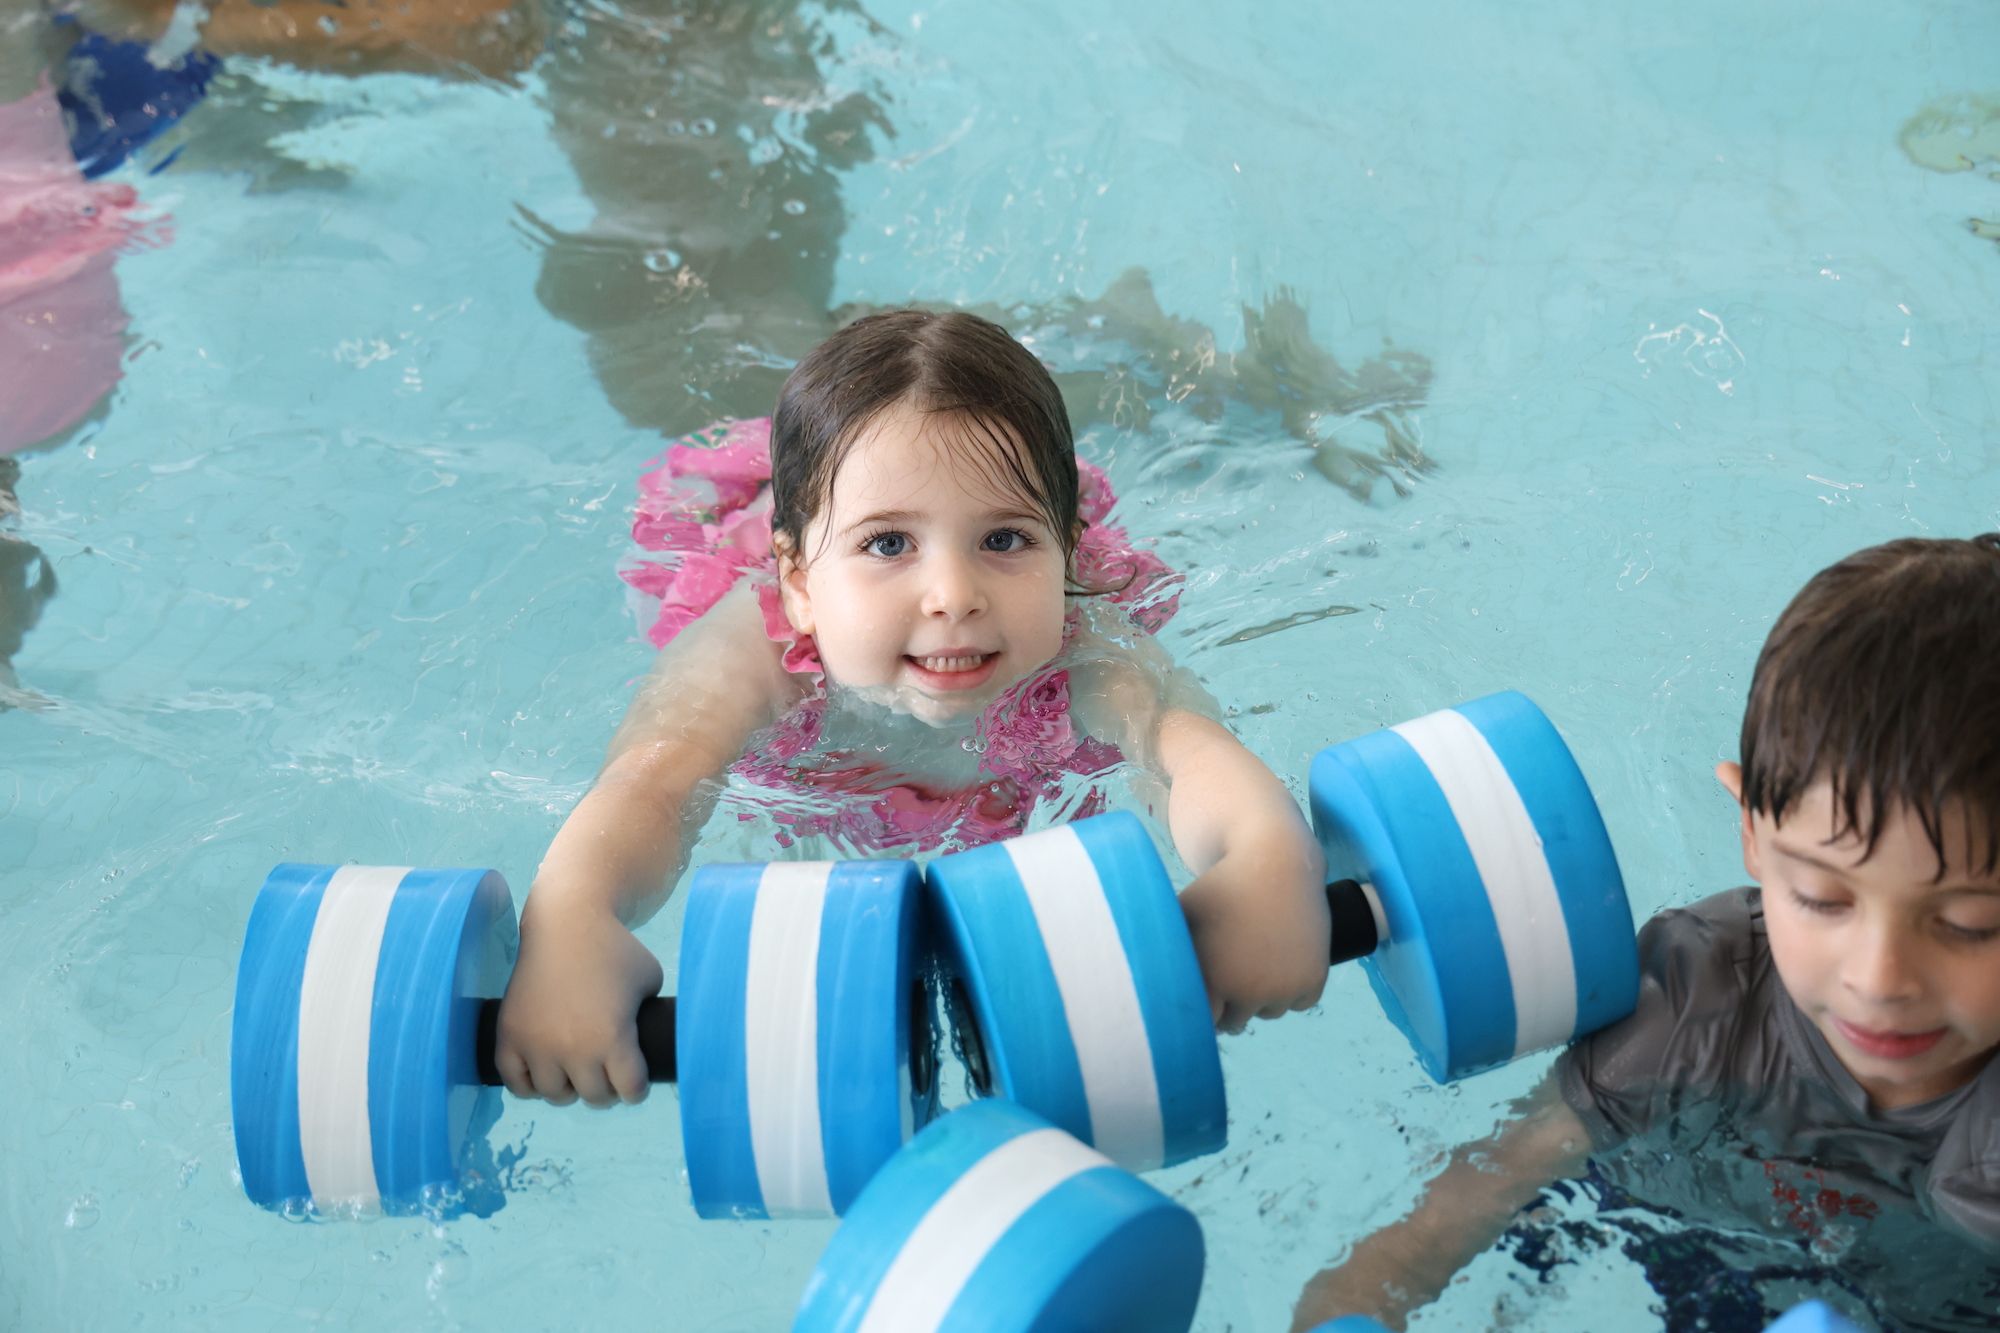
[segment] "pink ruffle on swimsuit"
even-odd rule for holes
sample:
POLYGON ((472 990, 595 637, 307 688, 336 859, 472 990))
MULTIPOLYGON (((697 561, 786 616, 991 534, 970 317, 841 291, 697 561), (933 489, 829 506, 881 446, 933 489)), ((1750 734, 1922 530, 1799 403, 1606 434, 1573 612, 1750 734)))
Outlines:
MULTIPOLYGON (((1051 667, 1028 677, 991 704, 975 732, 985 741, 976 782, 962 788, 933 789, 847 752, 822 750, 819 744, 827 700, 823 670, 811 637, 795 634, 783 613, 776 582, 770 518, 770 420, 766 418, 720 424, 677 442, 642 476, 632 535, 644 553, 619 571, 652 616, 647 637, 660 647, 714 605, 741 577, 752 579, 770 639, 783 646, 786 671, 814 676, 820 689, 776 725, 731 771, 758 785, 814 797, 776 818, 794 835, 828 837, 859 855, 894 847, 971 847, 1020 833, 1037 802, 1054 796, 1068 777, 1101 773, 1122 759, 1117 747, 1075 732, 1069 718, 1068 671, 1051 667)), ((1153 554, 1133 548, 1122 529, 1106 521, 1115 499, 1104 473, 1080 460, 1079 508, 1086 525, 1074 557, 1076 581, 1119 604, 1136 626, 1156 632, 1176 611, 1180 578, 1153 554)), ((1097 812, 1102 797, 1086 795, 1075 818, 1097 812)), ((1065 638, 1074 633, 1078 616, 1072 611, 1065 638)))

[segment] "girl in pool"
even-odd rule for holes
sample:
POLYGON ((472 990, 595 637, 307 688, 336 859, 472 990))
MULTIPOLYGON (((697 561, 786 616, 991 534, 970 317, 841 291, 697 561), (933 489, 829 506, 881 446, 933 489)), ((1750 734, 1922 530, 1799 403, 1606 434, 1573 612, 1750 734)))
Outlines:
POLYGON ((724 769, 794 791, 807 811, 791 827, 832 837, 852 850, 973 845, 1021 831, 1035 807, 1074 779, 1130 756, 1165 779, 1168 829, 1195 879, 1181 896, 1219 1027, 1230 1030, 1315 1003, 1326 978, 1328 927, 1319 850, 1288 790, 1217 721, 1147 633, 1172 614, 1172 576, 1101 521, 1110 504, 1103 476, 1077 460, 1067 412, 1049 372, 999 326, 970 315, 902 310, 857 320, 806 355, 784 384, 774 418, 673 447, 647 484, 634 534, 669 555, 666 567, 627 576, 662 602, 653 637, 665 647, 613 739, 604 769, 552 842, 523 908, 520 955, 500 1012, 497 1068, 515 1094, 598 1105, 642 1100, 649 1086, 632 1015, 663 984, 660 964, 631 932, 664 902, 724 769))

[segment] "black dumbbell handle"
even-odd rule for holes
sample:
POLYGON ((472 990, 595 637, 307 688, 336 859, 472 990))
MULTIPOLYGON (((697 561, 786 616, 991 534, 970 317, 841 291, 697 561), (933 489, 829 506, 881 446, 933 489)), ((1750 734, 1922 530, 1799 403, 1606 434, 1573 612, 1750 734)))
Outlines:
MULTIPOLYGON (((675 999, 671 997, 654 997, 641 1002, 636 1018, 639 1044, 652 1083, 670 1083, 677 1080, 675 999)), ((502 1082, 494 1062, 500 1000, 488 999, 481 1004, 475 1044, 475 1053, 479 1083, 488 1086, 500 1086, 502 1082)))
POLYGON ((1343 879, 1327 885, 1325 890, 1331 918, 1331 965, 1337 965, 1372 954, 1380 943, 1375 912, 1362 885, 1353 879, 1343 879))

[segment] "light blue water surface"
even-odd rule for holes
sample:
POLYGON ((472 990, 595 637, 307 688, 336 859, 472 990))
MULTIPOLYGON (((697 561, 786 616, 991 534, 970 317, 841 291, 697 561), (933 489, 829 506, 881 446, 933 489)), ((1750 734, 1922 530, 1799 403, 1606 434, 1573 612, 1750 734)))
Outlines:
MULTIPOLYGON (((1275 422, 1235 409, 1214 425, 1166 408, 1142 431, 1097 429, 1085 443, 1125 496, 1121 518, 1190 578, 1166 642, 1206 680, 1252 748, 1294 783, 1320 745, 1502 687, 1525 689, 1556 717, 1600 795, 1639 915, 1738 882, 1731 812, 1708 770, 1730 754, 1753 654, 1782 602, 1821 564, 1879 539, 2000 528, 2000 413, 1994 381, 2000 250, 1965 224, 2000 212, 2000 180, 1920 169, 1897 144, 1903 123, 1939 98, 1995 93, 2000 11, 1981 3, 1596 6, 900 3, 828 18, 830 80, 880 92, 896 131, 839 183, 848 216, 836 298, 1040 303, 1146 266, 1167 308, 1235 336, 1239 305, 1295 288, 1321 341, 1352 362, 1392 339, 1436 370, 1418 421, 1437 470, 1367 504, 1325 484, 1275 422), (1300 611, 1335 613, 1251 637, 1300 611)), ((253 890, 278 859, 499 866, 521 894, 548 838, 585 788, 646 654, 615 582, 636 471, 661 442, 608 406, 578 333, 537 302, 538 240, 519 212, 580 228, 594 209, 552 136, 545 88, 326 77, 239 63, 230 88, 183 129, 233 148, 134 182, 177 226, 173 244, 119 262, 135 347, 104 422, 24 462, 22 531, 53 560, 62 586, 15 666, 39 702, 0 718, 0 1080, 12 1093, 0 1130, 0 1327, 633 1327, 712 1331, 782 1328, 831 1224, 699 1224, 684 1199, 674 1094, 614 1114, 510 1104, 495 1139, 523 1151, 506 1208, 487 1220, 291 1226, 244 1203, 235 1179, 226 1072, 234 962, 253 890)), ((1211 1250, 1200 1329, 1279 1328, 1307 1276, 1407 1206, 1443 1149, 1485 1130, 1546 1060, 1436 1091, 1348 970, 1318 1010, 1225 1042, 1234 1131, 1226 1153, 1156 1178, 1200 1215, 1211 1250)), ((1419 1327, 1657 1327, 1639 1270, 1607 1250, 1538 1285, 1491 1255, 1419 1327)), ((756 827, 712 835, 701 857, 758 856, 756 827)), ((671 961, 677 908, 641 934, 671 961)))

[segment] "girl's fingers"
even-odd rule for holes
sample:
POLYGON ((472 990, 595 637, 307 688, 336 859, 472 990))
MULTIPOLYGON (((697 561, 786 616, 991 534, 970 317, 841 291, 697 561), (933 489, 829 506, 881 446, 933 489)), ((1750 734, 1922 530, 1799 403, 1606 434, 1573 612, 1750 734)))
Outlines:
POLYGON ((596 1062, 589 1062, 572 1072, 571 1085, 577 1098, 592 1108, 604 1108, 614 1103, 617 1099, 604 1065, 596 1062))
POLYGON ((643 1056, 634 1043, 627 1043, 610 1058, 605 1067, 608 1080, 618 1099, 628 1104, 636 1104, 644 1100, 650 1089, 650 1076, 643 1056))
POLYGON ((527 1098, 535 1096, 534 1084, 525 1061, 514 1051, 503 1046, 495 1054, 495 1066, 507 1091, 517 1097, 527 1098))
POLYGON ((576 1101, 577 1093, 563 1067, 554 1060, 545 1059, 529 1065, 533 1087, 531 1095, 540 1097, 554 1106, 566 1106, 576 1101))

